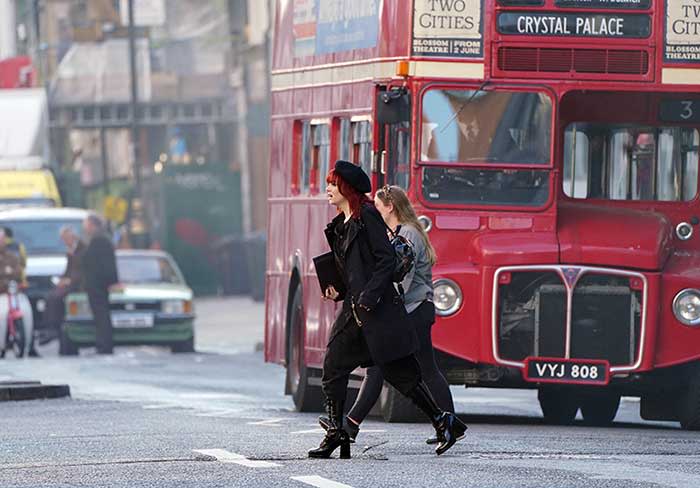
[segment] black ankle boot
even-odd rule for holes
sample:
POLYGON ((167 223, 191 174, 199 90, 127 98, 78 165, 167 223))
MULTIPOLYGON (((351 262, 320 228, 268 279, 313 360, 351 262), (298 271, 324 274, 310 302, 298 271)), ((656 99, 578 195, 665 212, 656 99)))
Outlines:
MULTIPOLYGON (((350 438, 350 442, 354 443, 358 434, 360 429, 358 425, 353 422, 346 416, 343 420, 343 428, 348 434, 350 438)), ((318 421, 319 425, 326 431, 328 431, 330 427, 330 419, 325 416, 319 416, 318 421)))
POLYGON ((319 447, 308 452, 309 458, 329 458, 336 448, 340 447, 340 459, 348 459, 351 457, 350 450, 350 438, 347 432, 343 428, 342 424, 343 420, 343 407, 342 403, 328 400, 326 404, 329 422, 329 427, 324 438, 319 447))
POLYGON ((425 383, 421 381, 408 395, 418 408, 426 414, 430 419, 436 431, 436 437, 438 445, 436 448, 436 454, 441 455, 454 445, 456 441, 464 437, 467 427, 457 416, 449 412, 443 412, 436 403, 425 383))

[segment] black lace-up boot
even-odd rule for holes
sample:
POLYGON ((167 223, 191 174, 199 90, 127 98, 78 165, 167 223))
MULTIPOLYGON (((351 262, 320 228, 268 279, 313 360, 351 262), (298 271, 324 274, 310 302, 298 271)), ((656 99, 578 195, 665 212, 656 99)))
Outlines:
POLYGON ((467 427, 457 416, 450 412, 445 412, 440 409, 431 394, 425 383, 421 381, 408 395, 418 408, 426 414, 430 419, 436 431, 436 437, 438 441, 438 445, 435 450, 438 455, 442 454, 452 447, 458 440, 464 437, 467 427))
POLYGON ((340 447, 340 459, 348 459, 351 457, 350 450, 350 438, 347 432, 343 428, 343 404, 340 402, 328 400, 326 404, 327 414, 328 412, 329 427, 324 438, 319 447, 308 452, 309 458, 329 458, 336 448, 340 447))

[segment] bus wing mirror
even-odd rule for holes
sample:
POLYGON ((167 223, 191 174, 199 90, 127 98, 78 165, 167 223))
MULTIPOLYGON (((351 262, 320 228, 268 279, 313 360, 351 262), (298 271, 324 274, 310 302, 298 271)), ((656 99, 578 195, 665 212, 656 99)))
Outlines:
POLYGON ((404 90, 379 91, 376 106, 376 119, 378 124, 394 124, 402 122, 409 122, 411 118, 411 102, 410 95, 404 90))

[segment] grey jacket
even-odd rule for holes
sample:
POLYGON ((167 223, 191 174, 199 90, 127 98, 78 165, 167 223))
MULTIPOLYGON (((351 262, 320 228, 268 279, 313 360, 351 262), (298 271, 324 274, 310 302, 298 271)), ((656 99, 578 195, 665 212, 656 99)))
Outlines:
POLYGON ((425 244, 419 231, 409 224, 402 224, 399 233, 406 238, 413 244, 415 253, 415 260, 414 265, 401 283, 405 293, 405 306, 408 313, 412 313, 424 300, 433 300, 432 267, 427 257, 425 244))

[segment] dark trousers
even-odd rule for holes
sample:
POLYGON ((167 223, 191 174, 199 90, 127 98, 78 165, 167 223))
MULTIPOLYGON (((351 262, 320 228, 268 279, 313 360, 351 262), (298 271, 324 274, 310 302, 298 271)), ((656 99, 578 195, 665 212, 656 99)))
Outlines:
POLYGON ((112 353, 113 347, 112 328, 109 304, 109 294, 107 289, 90 289, 86 291, 93 316, 96 330, 96 348, 99 353, 112 353))
MULTIPOLYGON (((372 360, 363 333, 354 320, 350 320, 344 329, 336 335, 328 345, 324 361, 322 381, 322 388, 327 400, 335 402, 344 403, 346 396, 349 377, 353 370, 363 364, 371 364, 372 360)), ((400 359, 376 366, 382 373, 384 378, 401 393, 406 395, 416 387, 421 380, 421 370, 413 354, 400 359)))
MULTIPOLYGON (((433 303, 427 301, 422 303, 419 307, 409 314, 410 324, 415 327, 419 342, 419 349, 416 354, 423 380, 433 395, 439 407, 445 411, 454 412, 454 406, 452 396, 447 382, 436 363, 431 335, 432 326, 435 320, 435 311, 433 303)), ((385 377, 381 369, 376 367, 369 367, 367 371, 356 400, 348 414, 349 418, 358 423, 362 422, 370 412, 380 395, 385 377)))
POLYGON ((55 288, 46 296, 46 307, 43 314, 43 328, 49 331, 53 331, 59 334, 65 315, 65 298, 71 291, 68 286, 55 288))

